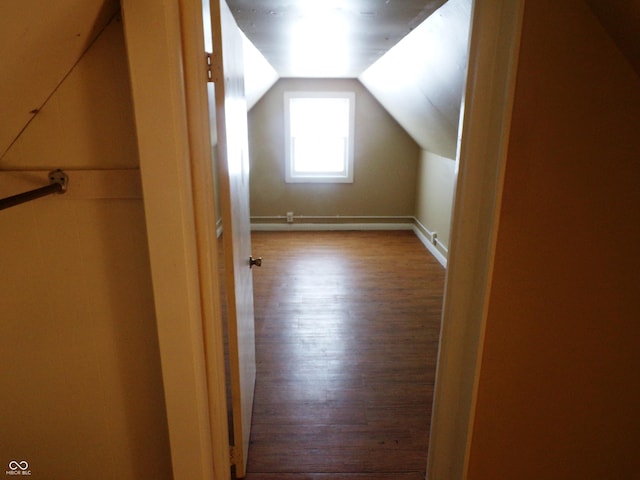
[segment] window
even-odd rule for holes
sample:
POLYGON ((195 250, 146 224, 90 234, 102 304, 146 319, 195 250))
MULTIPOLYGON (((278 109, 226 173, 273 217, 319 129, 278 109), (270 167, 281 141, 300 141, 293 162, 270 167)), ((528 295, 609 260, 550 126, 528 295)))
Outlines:
POLYGON ((353 150, 354 114, 355 94, 351 92, 319 92, 315 93, 301 92, 285 92, 285 135, 286 183, 297 183, 321 182, 326 183, 353 183, 353 150))

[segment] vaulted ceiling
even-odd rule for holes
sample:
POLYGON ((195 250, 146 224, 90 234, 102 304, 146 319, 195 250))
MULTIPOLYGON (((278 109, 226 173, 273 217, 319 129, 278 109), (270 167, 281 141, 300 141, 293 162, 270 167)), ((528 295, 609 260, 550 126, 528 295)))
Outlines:
MULTIPOLYGON (((422 148, 450 158, 455 158, 460 102, 464 85, 468 32, 472 0, 325 0, 316 2, 307 0, 227 0, 239 26, 281 77, 358 77, 422 148), (411 58, 413 63, 401 60, 403 56, 411 58)), ((584 0, 633 67, 640 75, 640 0, 584 0)))
POLYGON ((317 77, 358 78, 370 92, 423 149, 448 158, 455 158, 459 118, 466 67, 472 0, 427 1, 421 0, 361 0, 346 2, 342 0, 325 0, 321 2, 270 0, 258 3, 241 0, 228 0, 240 27, 281 77, 317 77))
POLYGON ((446 0, 261 0, 228 0, 228 4, 241 29, 257 47, 281 77, 356 77, 442 5, 446 0))

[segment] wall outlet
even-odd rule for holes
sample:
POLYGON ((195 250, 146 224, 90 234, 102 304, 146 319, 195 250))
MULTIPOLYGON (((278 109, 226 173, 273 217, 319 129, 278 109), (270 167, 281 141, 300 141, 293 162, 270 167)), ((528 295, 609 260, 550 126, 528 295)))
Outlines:
POLYGON ((433 244, 436 245, 437 243, 437 232, 433 232, 432 235, 432 239, 431 239, 433 244))
POLYGON ((288 212, 286 213, 287 223, 293 223, 294 219, 293 214, 293 212, 288 212))

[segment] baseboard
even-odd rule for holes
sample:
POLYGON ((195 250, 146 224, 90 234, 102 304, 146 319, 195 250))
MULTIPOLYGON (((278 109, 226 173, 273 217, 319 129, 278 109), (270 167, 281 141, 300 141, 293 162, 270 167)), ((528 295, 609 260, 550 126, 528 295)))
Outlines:
MULTIPOLYGON (((414 224, 412 228, 415 234, 420 240, 427 249, 436 259, 444 268, 447 268, 447 258, 432 242, 423 231, 428 232, 429 236, 432 236, 428 229, 422 225, 416 218, 416 224, 414 224)), ((440 242, 436 240, 437 244, 447 253, 447 248, 440 242)))
POLYGON ((414 227, 412 223, 251 223, 251 231, 342 231, 357 230, 362 231, 385 230, 412 230, 414 227))
POLYGON ((411 216, 350 216, 344 215, 322 216, 295 215, 288 218, 284 216, 251 216, 252 230, 261 231, 311 231, 334 230, 411 230, 415 218, 411 216))

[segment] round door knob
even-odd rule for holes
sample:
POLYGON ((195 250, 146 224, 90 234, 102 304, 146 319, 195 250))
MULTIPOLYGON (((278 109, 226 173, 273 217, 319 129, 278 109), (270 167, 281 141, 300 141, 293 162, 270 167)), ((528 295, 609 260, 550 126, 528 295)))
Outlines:
POLYGON ((250 255, 249 262, 250 267, 251 269, 254 265, 258 267, 261 267, 262 263, 262 257, 254 258, 251 256, 250 255))

